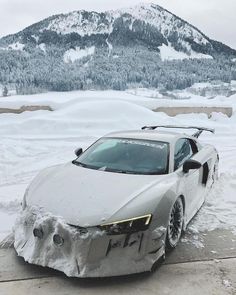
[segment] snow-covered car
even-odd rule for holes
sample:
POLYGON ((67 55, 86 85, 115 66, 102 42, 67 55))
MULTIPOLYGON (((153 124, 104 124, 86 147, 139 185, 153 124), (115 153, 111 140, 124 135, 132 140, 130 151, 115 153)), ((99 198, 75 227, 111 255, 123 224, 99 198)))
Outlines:
POLYGON ((14 245, 17 253, 30 263, 53 268, 64 272, 67 276, 82 277, 91 277, 112 276, 151 271, 159 260, 164 258, 167 250, 175 248, 181 236, 182 232, 204 202, 205 198, 218 174, 218 166, 219 158, 217 150, 211 145, 199 143, 198 138, 203 131, 215 132, 214 130, 196 127, 164 126, 167 128, 197 128, 197 132, 193 136, 174 131, 170 132, 159 128, 163 126, 142 127, 142 130, 111 133, 99 139, 84 152, 80 149, 76 150, 76 159, 69 163, 45 169, 35 178, 26 191, 23 202, 23 209, 15 224, 15 241, 14 245))

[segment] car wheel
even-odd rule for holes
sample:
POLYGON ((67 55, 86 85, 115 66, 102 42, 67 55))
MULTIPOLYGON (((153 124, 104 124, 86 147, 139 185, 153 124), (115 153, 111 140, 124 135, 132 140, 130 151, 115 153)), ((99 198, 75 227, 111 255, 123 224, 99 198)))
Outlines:
POLYGON ((176 247, 180 239, 182 232, 184 220, 184 212, 183 203, 181 199, 182 198, 178 198, 172 207, 170 215, 167 229, 166 242, 166 246, 167 250, 170 250, 176 247))

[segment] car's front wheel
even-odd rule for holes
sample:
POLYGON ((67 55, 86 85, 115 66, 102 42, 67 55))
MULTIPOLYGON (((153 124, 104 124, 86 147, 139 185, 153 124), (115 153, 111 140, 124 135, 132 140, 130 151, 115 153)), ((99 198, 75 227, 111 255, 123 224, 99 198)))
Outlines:
POLYGON ((184 218, 184 209, 182 199, 179 197, 174 204, 171 210, 167 229, 166 242, 166 246, 167 250, 171 250, 171 249, 175 248, 179 241, 182 233, 184 218))

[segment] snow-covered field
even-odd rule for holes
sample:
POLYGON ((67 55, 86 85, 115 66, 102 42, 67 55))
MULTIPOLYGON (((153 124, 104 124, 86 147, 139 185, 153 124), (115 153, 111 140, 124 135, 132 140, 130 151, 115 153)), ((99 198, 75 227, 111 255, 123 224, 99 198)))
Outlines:
POLYGON ((219 151, 221 164, 220 169, 220 179, 208 197, 204 206, 189 227, 195 233, 200 231, 211 230, 218 228, 230 229, 236 235, 236 200, 235 196, 236 184, 236 95, 229 97, 219 96, 210 100, 206 98, 190 94, 183 91, 182 96, 186 95, 187 100, 163 100, 159 94, 154 95, 153 91, 143 90, 139 91, 120 92, 110 91, 100 92, 96 91, 60 93, 49 93, 27 96, 13 96, 0 99, 0 107, 8 107, 17 108, 23 105, 49 105, 56 111, 52 112, 47 111, 27 112, 18 115, 14 114, 0 114, 0 152, 1 156, 0 167, 0 240, 11 232, 26 187, 37 173, 43 168, 54 164, 66 162, 74 159, 74 149, 81 147, 85 148, 97 138, 109 132, 119 130, 136 129, 149 124, 165 124, 196 125, 216 128, 216 135, 204 134, 201 139, 216 146, 219 151), (155 113, 150 110, 160 106, 173 106, 171 105, 182 106, 208 105, 215 106, 232 106, 234 110, 233 116, 229 118, 222 114, 214 114, 210 119, 204 114, 179 115, 172 118, 163 113, 155 113))
POLYGON ((160 52, 160 56, 163 61, 168 60, 181 60, 185 59, 194 58, 204 59, 204 58, 208 59, 212 59, 212 56, 200 53, 195 52, 192 50, 191 49, 189 45, 189 53, 187 54, 183 52, 180 52, 176 50, 169 44, 168 46, 164 44, 160 47, 159 46, 160 52))

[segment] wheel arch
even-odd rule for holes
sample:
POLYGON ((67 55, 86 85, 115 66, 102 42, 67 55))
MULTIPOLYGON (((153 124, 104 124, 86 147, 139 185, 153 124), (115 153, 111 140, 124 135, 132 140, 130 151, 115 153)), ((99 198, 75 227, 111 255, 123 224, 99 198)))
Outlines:
POLYGON ((186 204, 185 197, 182 193, 179 197, 181 200, 183 204, 184 215, 183 230, 184 231, 185 231, 187 226, 186 221, 186 204))
POLYGON ((203 165, 203 171, 202 180, 202 184, 206 185, 209 177, 210 170, 208 162, 205 162, 203 165))
POLYGON ((182 204, 183 202, 183 207, 184 213, 185 215, 185 206, 186 206, 185 202, 185 198, 183 194, 182 194, 178 197, 181 198, 182 204))

